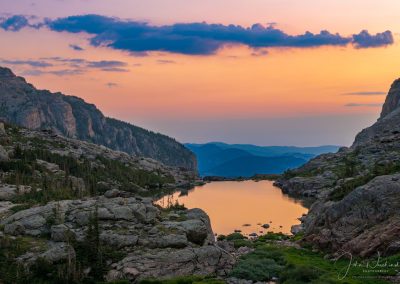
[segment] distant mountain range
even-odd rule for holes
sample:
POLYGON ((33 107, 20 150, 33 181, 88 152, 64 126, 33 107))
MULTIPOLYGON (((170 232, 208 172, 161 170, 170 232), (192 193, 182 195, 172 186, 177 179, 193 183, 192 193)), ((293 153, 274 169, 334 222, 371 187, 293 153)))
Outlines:
POLYGON ((204 144, 185 144, 186 147, 196 154, 198 162, 198 169, 201 176, 239 177, 249 177, 258 174, 277 174, 282 173, 288 169, 295 168, 302 165, 317 155, 325 153, 336 152, 341 147, 332 145, 313 147, 275 146, 259 146, 248 144, 227 144, 219 142, 212 142, 204 144))

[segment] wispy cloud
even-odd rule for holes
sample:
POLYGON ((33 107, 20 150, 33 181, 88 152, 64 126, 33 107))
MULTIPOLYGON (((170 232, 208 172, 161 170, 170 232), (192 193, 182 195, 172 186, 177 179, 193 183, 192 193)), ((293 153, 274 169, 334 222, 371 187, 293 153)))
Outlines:
POLYGON ((257 57, 269 55, 267 54, 269 53, 268 50, 262 49, 255 49, 251 54, 252 56, 257 57))
POLYGON ((84 71, 79 69, 65 69, 55 70, 45 71, 37 69, 32 69, 30 70, 26 70, 21 73, 24 76, 41 76, 47 74, 49 74, 62 77, 63 76, 67 76, 80 75, 84 74, 84 71))
POLYGON ((46 57, 40 59, 42 60, 54 63, 54 65, 58 63, 59 64, 66 65, 75 68, 79 68, 83 70, 94 69, 98 69, 102 71, 111 72, 128 72, 129 70, 125 68, 128 67, 128 63, 122 61, 110 60, 91 61, 81 58, 76 58, 54 57, 46 57))
POLYGON ((384 95, 388 94, 386 92, 378 91, 360 91, 358 92, 353 92, 343 93, 340 95, 351 96, 371 96, 380 95, 384 95))
POLYGON ((8 65, 27 65, 33 67, 41 67, 45 68, 46 67, 50 67, 54 65, 50 63, 42 60, 8 60, 0 59, 0 63, 8 65))
MULTIPOLYGON (((394 40, 391 31, 387 31, 373 35, 366 30, 351 36, 345 36, 324 30, 318 33, 307 32, 297 35, 290 35, 272 25, 264 26, 260 24, 255 24, 248 28, 237 25, 208 24, 204 22, 198 23, 184 23, 161 26, 154 26, 147 23, 97 15, 92 14, 73 16, 51 20, 47 19, 42 24, 54 31, 76 33, 85 32, 92 35, 89 42, 93 46, 103 46, 126 51, 141 56, 153 51, 177 53, 192 55, 207 55, 214 54, 224 46, 237 44, 244 45, 254 49, 273 47, 285 47, 300 48, 326 46, 344 46, 352 44, 357 48, 381 47, 393 44, 394 40)), ((12 16, 12 17, 0 19, 0 27, 6 30, 18 31, 25 26, 33 26, 25 16, 12 16)))
POLYGON ((118 84, 113 82, 110 82, 106 83, 106 86, 109 88, 114 88, 118 86, 118 84))
POLYGON ((157 63, 160 64, 176 64, 176 61, 170 60, 157 60, 157 63))
POLYGON ((99 69, 103 71, 110 72, 128 72, 129 70, 122 67, 126 67, 128 64, 124 62, 120 61, 110 60, 112 61, 106 60, 102 60, 100 61, 86 61, 85 63, 86 67, 91 68, 99 69))
POLYGON ((74 50, 77 51, 82 51, 85 49, 81 47, 81 46, 73 44, 70 44, 69 47, 74 50))
POLYGON ((347 107, 381 107, 382 105, 382 103, 349 103, 344 105, 347 107))
POLYGON ((29 69, 21 70, 21 74, 27 76, 38 76, 48 74, 59 76, 65 76, 80 75, 85 73, 90 70, 98 70, 106 72, 128 72, 128 63, 120 61, 110 60, 90 61, 80 58, 47 57, 36 60, 6 60, 0 59, 0 64, 11 65, 19 65, 31 67, 35 69, 29 69))

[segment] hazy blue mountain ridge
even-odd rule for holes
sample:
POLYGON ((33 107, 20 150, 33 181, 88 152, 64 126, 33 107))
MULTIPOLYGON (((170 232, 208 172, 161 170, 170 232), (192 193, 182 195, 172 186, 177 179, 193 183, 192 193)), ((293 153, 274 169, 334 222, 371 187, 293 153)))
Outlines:
POLYGON ((198 169, 201 176, 244 177, 249 177, 258 174, 278 174, 283 172, 288 169, 294 168, 302 165, 314 157, 322 153, 335 152, 339 149, 339 146, 333 146, 329 145, 325 146, 311 147, 279 146, 259 146, 248 144, 229 144, 218 142, 212 142, 204 144, 192 144, 188 143, 184 145, 196 154, 198 162, 198 169))

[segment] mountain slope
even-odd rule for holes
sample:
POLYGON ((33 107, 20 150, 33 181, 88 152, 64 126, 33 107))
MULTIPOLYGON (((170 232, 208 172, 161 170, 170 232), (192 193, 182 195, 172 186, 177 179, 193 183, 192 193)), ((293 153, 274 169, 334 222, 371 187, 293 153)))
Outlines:
POLYGON ((200 175, 205 176, 240 177, 248 177, 257 174, 262 174, 281 173, 288 169, 300 166, 319 153, 334 152, 340 147, 334 146, 306 147, 273 146, 261 147, 263 146, 235 144, 232 145, 218 142, 212 142, 205 144, 185 144, 185 146, 195 153, 198 161, 200 175))
POLYGON ((82 140, 101 145, 134 155, 152 158, 160 161, 167 165, 187 168, 192 170, 196 170, 196 160, 194 155, 182 145, 173 139, 164 135, 152 132, 127 123, 106 117, 93 104, 89 104, 77 97, 64 95, 60 93, 52 93, 46 90, 38 90, 32 85, 27 83, 24 78, 15 76, 9 68, 0 68, 0 116, 3 120, 31 129, 50 129, 65 136, 82 140))
POLYGON ((400 252, 400 221, 398 215, 400 211, 400 111, 399 103, 400 99, 400 80, 396 80, 392 85, 383 108, 381 116, 375 124, 363 130, 357 135, 353 144, 350 148, 342 148, 338 153, 321 155, 297 169, 286 172, 282 178, 275 183, 285 192, 297 196, 313 197, 315 201, 308 214, 303 220, 302 228, 304 232, 305 239, 318 247, 334 251, 343 250, 362 256, 376 255, 379 251, 382 254, 391 254, 400 252))

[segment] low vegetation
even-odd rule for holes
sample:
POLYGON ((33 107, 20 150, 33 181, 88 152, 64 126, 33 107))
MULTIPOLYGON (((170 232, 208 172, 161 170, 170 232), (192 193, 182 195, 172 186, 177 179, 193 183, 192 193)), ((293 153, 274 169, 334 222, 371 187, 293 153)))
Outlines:
POLYGON ((49 146, 61 148, 66 146, 62 145, 48 145, 49 141, 35 138, 21 144, 20 140, 26 139, 18 136, 17 128, 9 128, 9 133, 15 133, 9 136, 17 142, 7 141, 12 150, 10 160, 0 161, 0 173, 2 177, 2 182, 15 185, 18 189, 21 186, 28 186, 32 189, 27 194, 17 195, 13 201, 20 204, 43 204, 50 201, 81 198, 85 196, 93 196, 101 194, 111 187, 114 187, 127 192, 137 192, 144 187, 149 192, 154 189, 159 190, 165 183, 174 183, 174 178, 157 171, 147 171, 122 162, 118 160, 107 159, 99 156, 90 159, 82 155, 78 158, 62 155, 48 149, 49 146), (50 170, 40 161, 59 167, 55 170, 50 170))
POLYGON ((400 172, 400 162, 389 162, 381 164, 377 163, 373 165, 372 169, 367 170, 368 174, 353 176, 356 174, 354 168, 356 163, 347 159, 347 163, 342 178, 347 178, 341 186, 330 194, 330 200, 337 201, 341 200, 355 189, 366 184, 376 177, 384 175, 388 175, 400 172))
POLYGON ((274 279, 283 284, 298 283, 306 283, 323 284, 327 283, 368 284, 377 284, 390 283, 384 279, 397 274, 397 268, 394 266, 400 262, 400 256, 396 256, 380 259, 379 263, 385 263, 393 264, 393 267, 384 270, 380 269, 365 269, 368 262, 370 267, 378 263, 376 259, 364 260, 353 260, 353 264, 346 275, 346 271, 350 263, 349 259, 342 258, 337 261, 331 260, 327 258, 320 252, 314 252, 310 249, 306 248, 298 248, 280 244, 274 241, 284 239, 293 241, 293 238, 279 234, 270 233, 252 242, 252 246, 254 251, 241 257, 229 276, 233 277, 256 281, 269 281, 274 279))

